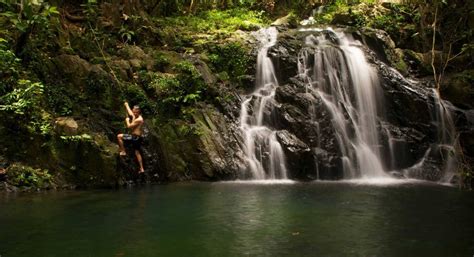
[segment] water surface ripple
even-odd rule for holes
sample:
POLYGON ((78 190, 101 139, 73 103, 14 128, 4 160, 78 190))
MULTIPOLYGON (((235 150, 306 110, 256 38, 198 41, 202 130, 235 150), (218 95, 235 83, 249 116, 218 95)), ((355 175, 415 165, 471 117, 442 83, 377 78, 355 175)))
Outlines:
POLYGON ((455 188, 420 182, 403 184, 375 185, 349 181, 335 182, 261 184, 255 183, 187 183, 114 191, 51 192, 28 195, 0 194, 0 256, 5 257, 42 256, 134 256, 319 256, 472 256, 474 252, 474 192, 462 192, 455 188))

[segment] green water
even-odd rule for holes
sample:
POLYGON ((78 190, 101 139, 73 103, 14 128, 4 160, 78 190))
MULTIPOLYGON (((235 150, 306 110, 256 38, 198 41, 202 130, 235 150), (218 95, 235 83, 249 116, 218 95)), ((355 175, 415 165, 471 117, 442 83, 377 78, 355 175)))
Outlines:
POLYGON ((270 185, 214 183, 190 183, 112 191, 52 192, 24 195, 0 194, 0 257, 41 256, 59 256, 63 257, 88 256, 324 256, 474 256, 474 192, 462 192, 455 188, 430 184, 409 184, 386 186, 360 185, 344 183, 306 183, 270 185))

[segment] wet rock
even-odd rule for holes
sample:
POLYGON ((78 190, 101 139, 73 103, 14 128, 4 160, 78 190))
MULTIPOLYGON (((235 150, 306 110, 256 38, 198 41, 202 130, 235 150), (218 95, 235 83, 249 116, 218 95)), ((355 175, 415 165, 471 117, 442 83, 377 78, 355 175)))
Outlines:
POLYGON ((116 145, 107 140, 101 140, 98 136, 91 139, 85 139, 69 140, 59 139, 55 142, 56 160, 49 160, 52 162, 56 162, 62 171, 66 181, 74 185, 87 188, 94 187, 114 187, 117 183, 120 177, 117 171, 116 155, 118 151, 116 145))
POLYGON ((296 30, 288 30, 281 28, 279 28, 278 42, 275 46, 269 49, 269 56, 271 56, 273 62, 276 70, 277 70, 278 80, 281 85, 288 83, 290 78, 294 77, 298 72, 297 68, 298 58, 298 52, 302 47, 304 41, 300 40, 298 33, 296 33, 296 30))
POLYGON ((8 182, 2 181, 4 182, 0 182, 0 191, 12 192, 16 192, 20 190, 16 187, 7 183, 8 182))
POLYGON ((316 177, 313 179, 331 180, 342 179, 343 177, 343 171, 341 165, 340 159, 338 156, 338 154, 329 152, 324 149, 319 147, 316 147, 312 149, 314 157, 316 164, 316 177))
POLYGON ((184 123, 174 124, 165 124, 158 127, 152 126, 148 126, 149 133, 145 136, 144 150, 150 154, 145 157, 145 168, 149 174, 157 174, 160 181, 206 180, 210 181, 234 179, 240 176, 240 171, 244 169, 244 163, 243 154, 239 142, 241 141, 239 129, 234 123, 213 107, 208 105, 202 105, 201 108, 195 110, 192 114, 193 125, 184 123), (189 131, 185 132, 181 129, 187 127, 189 131), (152 158, 153 162, 149 161, 152 158))
POLYGON ((395 160, 385 164, 389 170, 402 170, 413 166, 421 159, 422 159, 426 151, 430 147, 430 143, 426 135, 419 131, 413 128, 407 127, 394 126, 394 125, 384 122, 380 129, 382 142, 386 143, 381 150, 382 159, 389 160, 395 157, 395 160))
MULTIPOLYGON (((380 150, 383 161, 382 165, 391 170, 403 170, 412 168, 422 159, 436 139, 437 127, 433 122, 434 117, 428 113, 434 113, 435 108, 432 90, 426 86, 430 83, 410 80, 404 77, 400 72, 407 72, 408 68, 404 62, 400 62, 405 52, 397 48, 386 32, 377 30, 365 29, 360 32, 352 34, 365 44, 361 47, 367 54, 368 61, 374 65, 378 71, 383 97, 380 101, 381 113, 387 113, 380 116, 378 121, 382 144, 380 150), (394 157, 393 163, 389 162, 394 157)), ((312 91, 308 91, 300 80, 297 69, 298 59, 294 58, 303 47, 304 37, 310 33, 320 34, 325 32, 303 32, 295 33, 290 30, 280 29, 279 41, 276 46, 270 49, 269 54, 274 59, 274 63, 282 78, 275 95, 275 109, 272 118, 276 128, 289 133, 305 144, 312 156, 306 157, 305 162, 313 163, 314 169, 304 174, 291 174, 295 177, 330 179, 339 179, 343 177, 342 170, 342 156, 332 122, 332 118, 318 94, 312 91)), ((402 176, 413 176, 426 179, 435 180, 440 179, 443 174, 441 159, 440 155, 432 153, 427 157, 421 169, 412 169, 410 174, 402 174, 402 176)), ((290 164, 293 157, 287 157, 290 164)), ((349 137, 355 131, 349 131, 349 137)), ((327 37, 332 38, 330 32, 327 37)), ((290 156, 294 153, 285 153, 290 156)))
POLYGON ((369 28, 364 28, 353 33, 354 37, 362 42, 372 50, 376 53, 377 57, 385 63, 392 64, 397 61, 399 56, 395 51, 395 44, 387 32, 381 30, 369 28))
POLYGON ((235 127, 227 125, 229 121, 223 116, 217 112, 212 111, 208 109, 193 116, 199 131, 200 131, 198 145, 201 153, 200 162, 204 174, 211 180, 222 179, 236 178, 243 165, 244 160, 241 158, 239 141, 237 135, 240 131, 235 127))
POLYGON ((315 167, 313 157, 310 149, 304 142, 299 139, 294 135, 285 130, 281 130, 276 132, 277 140, 281 145, 284 151, 286 157, 286 161, 289 174, 288 173, 289 178, 293 179, 297 179, 306 180, 310 179, 312 175, 314 176, 315 167))

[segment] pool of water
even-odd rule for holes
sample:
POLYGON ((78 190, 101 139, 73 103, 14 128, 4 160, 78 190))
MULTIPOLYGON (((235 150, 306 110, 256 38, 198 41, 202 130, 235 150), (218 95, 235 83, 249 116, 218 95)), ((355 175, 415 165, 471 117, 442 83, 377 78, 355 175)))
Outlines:
POLYGON ((461 192, 456 188, 433 184, 415 182, 403 183, 369 183, 365 181, 345 182, 287 183, 189 183, 111 191, 85 191, 51 192, 32 194, 0 194, 0 257, 43 256, 76 257, 81 256, 316 256, 474 256, 474 192, 461 192))

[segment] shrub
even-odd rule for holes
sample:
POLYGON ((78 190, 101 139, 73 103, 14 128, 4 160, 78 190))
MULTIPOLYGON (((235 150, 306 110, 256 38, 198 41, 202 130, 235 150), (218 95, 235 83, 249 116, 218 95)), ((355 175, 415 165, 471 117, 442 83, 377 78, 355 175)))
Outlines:
POLYGON ((225 72, 229 75, 231 80, 237 81, 240 76, 248 74, 248 67, 252 67, 252 62, 250 56, 241 44, 234 42, 223 45, 216 45, 211 47, 209 51, 210 52, 209 57, 213 69, 218 72, 225 72))
POLYGON ((49 134, 51 126, 48 115, 42 108, 43 88, 44 88, 43 84, 38 82, 34 83, 28 80, 19 80, 15 88, 10 92, 0 97, 0 112, 7 122, 4 124, 15 125, 21 128, 26 128, 31 133, 49 134))
POLYGON ((8 181, 11 184, 15 186, 22 187, 45 188, 50 187, 53 181, 52 177, 48 170, 39 169, 35 169, 31 167, 18 164, 13 164, 7 169, 8 181))
POLYGON ((164 69, 168 64, 169 66, 170 61, 163 53, 159 52, 158 52, 154 55, 155 63, 155 68, 161 71, 164 71, 164 69))
POLYGON ((124 99, 125 99, 134 105, 139 105, 141 109, 144 114, 152 114, 156 113, 156 105, 148 99, 148 98, 144 91, 136 84, 127 84, 125 88, 123 93, 124 99))
POLYGON ((0 37, 0 78, 3 82, 0 86, 1 86, 0 91, 0 96, 10 91, 18 78, 19 74, 20 66, 20 61, 10 49, 8 49, 6 40, 0 37))

